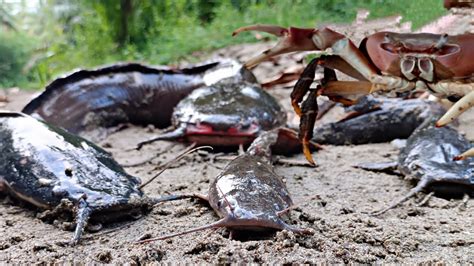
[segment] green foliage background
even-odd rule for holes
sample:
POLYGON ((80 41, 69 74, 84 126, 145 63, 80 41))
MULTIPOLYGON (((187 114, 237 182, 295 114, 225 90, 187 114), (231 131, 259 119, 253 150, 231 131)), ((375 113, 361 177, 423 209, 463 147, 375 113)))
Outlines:
POLYGON ((23 87, 40 88, 56 76, 80 67, 91 67, 119 61, 141 61, 153 64, 169 64, 183 58, 193 62, 192 51, 207 51, 238 43, 256 41, 251 34, 243 34, 234 39, 230 35, 233 30, 244 25, 257 23, 304 27, 313 27, 320 22, 348 22, 354 20, 357 9, 362 8, 370 10, 372 18, 400 14, 416 28, 436 18, 444 13, 441 0, 249 0, 84 0, 80 1, 66 0, 40 0, 38 10, 34 13, 21 11, 14 16, 10 14, 13 7, 0 0, 0 23, 7 20, 14 28, 7 25, 0 26, 0 87, 19 86, 23 87))

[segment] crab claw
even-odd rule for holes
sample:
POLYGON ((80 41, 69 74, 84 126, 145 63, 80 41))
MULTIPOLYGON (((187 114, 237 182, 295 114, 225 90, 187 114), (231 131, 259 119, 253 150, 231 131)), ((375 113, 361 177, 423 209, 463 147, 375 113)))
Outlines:
POLYGON ((459 155, 454 157, 453 159, 454 161, 463 160, 469 157, 474 157, 474 148, 472 148, 463 153, 459 155))
POLYGON ((297 28, 291 27, 287 29, 279 26, 271 25, 251 25, 249 26, 242 27, 234 31, 232 35, 235 36, 244 31, 260 31, 269 33, 283 38, 274 46, 274 47, 251 59, 243 65, 246 67, 251 68, 264 61, 274 56, 286 53, 300 51, 318 50, 312 39, 315 29, 301 28, 297 28))

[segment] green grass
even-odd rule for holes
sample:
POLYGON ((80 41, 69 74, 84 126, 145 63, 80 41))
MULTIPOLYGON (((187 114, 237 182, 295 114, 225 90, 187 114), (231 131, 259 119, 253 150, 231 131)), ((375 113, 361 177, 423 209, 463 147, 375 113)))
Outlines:
POLYGON ((160 45, 160 50, 149 57, 150 61, 158 63, 168 63, 180 58, 193 59, 188 56, 194 51, 199 50, 208 51, 234 44, 256 41, 252 34, 243 34, 234 38, 230 37, 231 32, 240 26, 258 23, 263 24, 275 24, 284 26, 313 27, 321 23, 336 22, 349 22, 353 20, 359 7, 370 10, 370 18, 375 18, 398 14, 403 15, 403 21, 411 21, 414 29, 418 28, 442 15, 446 12, 442 6, 442 2, 438 0, 398 1, 361 1, 339 1, 335 0, 331 1, 294 1, 284 0, 275 2, 275 6, 270 7, 263 5, 252 5, 243 14, 225 5, 220 7, 215 20, 205 28, 198 26, 190 27, 189 24, 179 25, 164 38, 158 37, 155 43, 168 44, 164 46, 160 45))
MULTIPOLYGON (((216 17, 209 23, 203 23, 198 18, 196 11, 189 11, 188 3, 198 4, 200 0, 171 0, 166 2, 165 12, 156 8, 156 4, 163 0, 138 1, 142 4, 141 14, 135 17, 130 27, 135 33, 132 40, 121 48, 115 41, 113 35, 117 32, 107 19, 115 13, 107 9, 111 6, 85 11, 90 12, 79 26, 70 27, 67 32, 64 26, 52 19, 49 13, 42 18, 47 21, 42 31, 46 32, 38 46, 49 47, 26 76, 35 77, 30 82, 29 87, 41 88, 52 79, 75 68, 87 68, 119 61, 141 61, 153 64, 171 64, 183 59, 191 62, 198 60, 192 57, 193 51, 203 51, 208 52, 230 45, 257 41, 252 34, 242 34, 234 38, 231 37, 232 30, 242 26, 257 23, 266 24, 275 24, 284 26, 311 27, 324 23, 338 23, 351 22, 360 8, 368 9, 371 13, 370 18, 375 18, 398 14, 402 15, 404 21, 411 21, 414 29, 419 27, 447 12, 443 9, 441 0, 279 0, 236 0, 245 6, 242 11, 231 5, 231 0, 223 1, 213 9, 216 17), (147 28, 144 24, 153 26, 147 28)), ((23 73, 16 72, 1 84, 12 86, 23 73)))
POLYGON ((390 1, 378 1, 368 6, 368 9, 371 10, 371 16, 370 17, 374 18, 383 17, 395 14, 399 14, 403 16, 403 21, 412 21, 412 30, 415 30, 443 15, 447 14, 447 11, 443 8, 443 4, 441 0, 428 0, 406 1, 400 1, 392 0, 390 1))

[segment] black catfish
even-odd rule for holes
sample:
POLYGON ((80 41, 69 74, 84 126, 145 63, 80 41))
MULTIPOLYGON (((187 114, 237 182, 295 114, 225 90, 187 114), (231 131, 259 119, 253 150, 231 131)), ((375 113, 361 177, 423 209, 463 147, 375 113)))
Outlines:
POLYGON ((445 110, 440 104, 422 99, 408 99, 379 97, 365 96, 358 101, 355 105, 351 106, 346 109, 346 117, 337 122, 330 123, 319 126, 314 129, 314 136, 311 140, 317 143, 324 144, 340 145, 374 143, 387 142, 397 138, 404 139, 409 137, 417 127, 421 125, 430 116, 443 114, 445 110))
POLYGON ((50 83, 42 93, 25 106, 22 112, 44 120, 51 124, 62 127, 74 134, 85 136, 98 140, 103 138, 107 133, 106 129, 125 123, 140 125, 152 124, 160 128, 168 127, 171 123, 171 115, 175 106, 192 91, 203 86, 210 85, 226 78, 233 78, 256 82, 255 77, 234 60, 222 60, 187 68, 153 67, 135 63, 117 64, 92 70, 81 70, 57 79, 50 83))
POLYGON ((0 115, 0 193, 7 193, 15 197, 28 202, 41 209, 50 210, 54 213, 71 213, 77 223, 71 244, 77 244, 89 219, 98 222, 114 221, 123 217, 136 217, 149 211, 154 203, 160 201, 145 196, 140 188, 140 180, 126 173, 122 167, 114 160, 110 154, 94 144, 80 137, 73 135, 62 129, 39 121, 22 113, 8 112, 2 111, 0 115))
POLYGON ((407 144, 401 151, 397 162, 391 162, 384 164, 363 164, 356 166, 367 170, 378 171, 399 172, 403 175, 418 181, 418 184, 404 197, 374 214, 381 214, 397 206, 423 190, 432 191, 437 195, 444 197, 459 197, 466 194, 472 197, 474 196, 474 158, 470 158, 460 161, 454 161, 453 158, 461 152, 468 149, 472 146, 467 139, 460 134, 453 128, 448 126, 440 128, 435 127, 435 119, 431 118, 426 120, 407 140, 407 144))
POLYGON ((182 140, 215 147, 237 147, 241 144, 246 145, 250 144, 261 132, 275 128, 285 126, 287 119, 286 113, 277 100, 261 88, 258 84, 228 79, 219 82, 213 85, 200 88, 195 90, 178 103, 172 115, 173 130, 145 141, 138 144, 138 149, 145 145, 158 140, 182 140))
POLYGON ((141 243, 164 239, 211 228, 227 227, 232 234, 237 231, 253 231, 286 230, 301 234, 309 234, 312 230, 296 228, 286 223, 282 218, 294 205, 289 192, 281 177, 275 173, 271 164, 271 145, 276 143, 281 134, 286 134, 285 129, 274 129, 262 133, 251 145, 245 154, 239 156, 230 162, 220 174, 211 182, 207 196, 198 194, 176 195, 168 196, 169 200, 173 200, 192 197, 196 197, 206 200, 221 219, 214 223, 179 233, 141 241, 141 243))

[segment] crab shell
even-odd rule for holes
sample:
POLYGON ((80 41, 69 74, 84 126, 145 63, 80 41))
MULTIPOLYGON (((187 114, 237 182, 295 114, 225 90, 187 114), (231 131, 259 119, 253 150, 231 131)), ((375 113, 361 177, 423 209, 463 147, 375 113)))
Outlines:
POLYGON ((434 49, 433 45, 443 39, 443 35, 426 33, 421 33, 413 34, 407 33, 379 32, 368 37, 362 42, 361 46, 366 48, 370 59, 381 72, 401 77, 406 74, 408 75, 412 74, 409 70, 414 70, 418 69, 420 77, 433 82, 433 78, 440 80, 452 78, 459 79, 471 77, 474 70, 474 55, 470 52, 474 47, 474 34, 468 34, 445 37, 445 43, 438 49, 434 49), (428 77, 430 71, 434 71, 435 77, 428 77), (421 60, 415 57, 424 57, 421 60), (426 72, 426 76, 422 75, 426 72))

